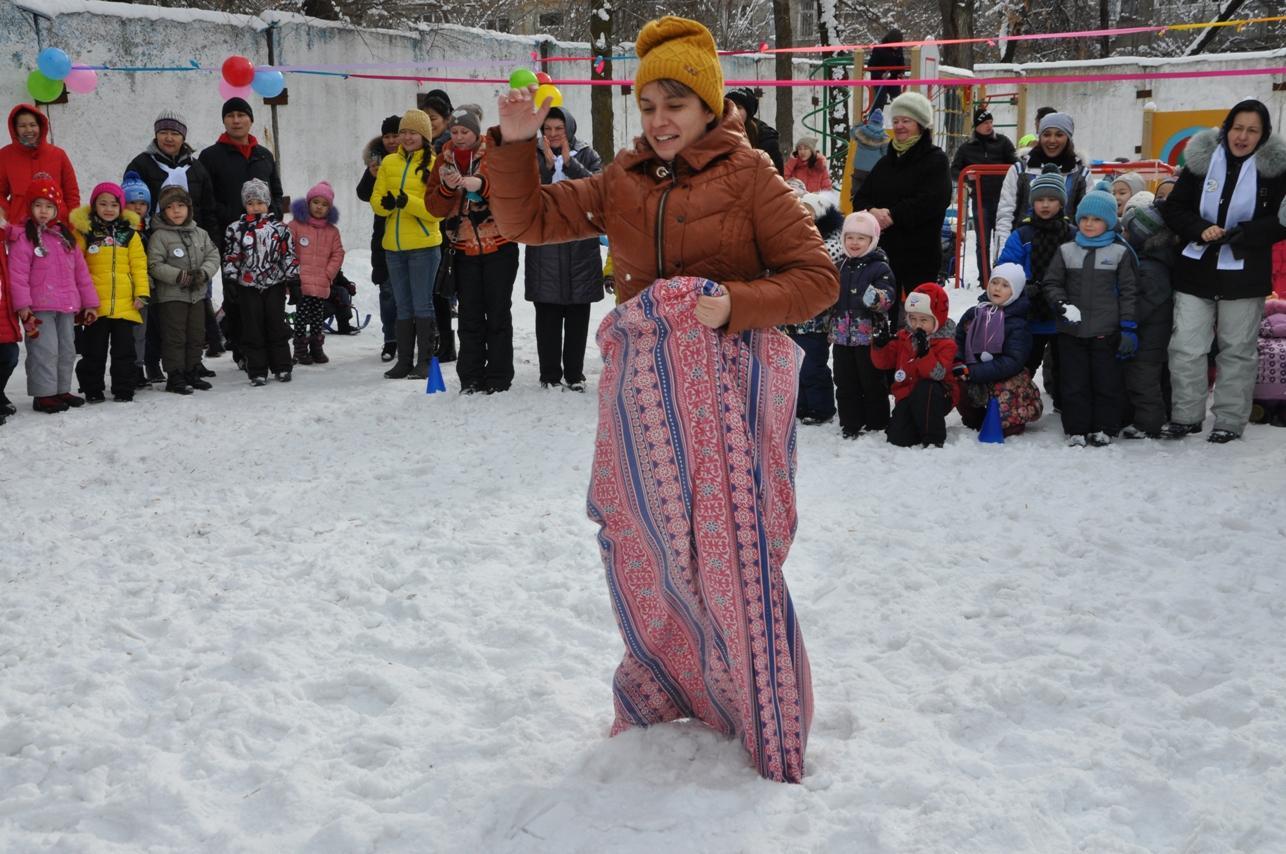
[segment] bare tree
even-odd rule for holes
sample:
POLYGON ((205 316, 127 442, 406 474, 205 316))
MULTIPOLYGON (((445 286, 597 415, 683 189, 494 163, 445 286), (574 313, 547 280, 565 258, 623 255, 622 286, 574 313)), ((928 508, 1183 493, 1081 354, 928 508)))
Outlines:
MULTIPOLYGON (((613 8, 612 0, 590 0, 591 13, 589 17, 591 50, 594 57, 591 73, 594 80, 612 80, 613 8)), ((592 87, 591 98, 593 144, 606 166, 614 157, 614 132, 612 87, 601 85, 592 87)))
MULTIPOLYGON (((790 151, 794 145, 793 132, 794 118, 792 89, 785 87, 777 95, 775 122, 780 138, 780 145, 784 153, 790 151)), ((790 0, 772 0, 775 40, 776 48, 794 47, 793 42, 790 0)), ((774 55, 776 79, 789 80, 793 78, 793 55, 789 53, 778 53, 774 55)))

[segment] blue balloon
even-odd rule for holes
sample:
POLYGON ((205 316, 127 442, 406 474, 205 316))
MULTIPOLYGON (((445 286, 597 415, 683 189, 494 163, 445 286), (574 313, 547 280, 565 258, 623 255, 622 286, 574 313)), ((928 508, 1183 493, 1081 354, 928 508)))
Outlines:
POLYGON ((72 69, 72 63, 69 57, 63 50, 53 47, 49 47, 40 51, 37 58, 37 65, 42 74, 52 80, 62 80, 68 76, 72 69))
POLYGON ((264 98, 273 98, 280 94, 285 87, 284 75, 280 71, 270 70, 256 70, 251 84, 254 91, 264 98))

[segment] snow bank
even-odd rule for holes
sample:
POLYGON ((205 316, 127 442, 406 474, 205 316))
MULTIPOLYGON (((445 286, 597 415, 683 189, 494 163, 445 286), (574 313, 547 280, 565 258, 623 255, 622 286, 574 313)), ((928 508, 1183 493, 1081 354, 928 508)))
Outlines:
MULTIPOLYGON (((496 396, 424 395, 418 384, 380 378, 378 320, 358 337, 328 339, 332 365, 296 368, 296 382, 253 390, 220 358, 214 391, 183 399, 156 391, 51 418, 29 411, 21 368, 8 390, 24 409, 0 430, 8 464, 0 468, 0 850, 102 852, 718 852, 1275 852, 1286 850, 1286 588, 1281 571, 1286 509, 1279 464, 1286 431, 1251 425, 1244 441, 1217 448, 1202 441, 1119 443, 1107 449, 1064 449, 1055 415, 1002 446, 982 446, 955 421, 942 451, 894 450, 875 435, 844 442, 834 424, 799 431, 800 530, 786 570, 812 660, 817 710, 802 787, 758 780, 738 745, 691 726, 671 725, 609 739, 611 674, 621 652, 584 503, 595 423, 594 396, 538 389, 531 306, 515 304, 517 375, 513 392, 496 396)), ((363 311, 376 311, 366 251, 349 252, 363 311)), ((953 292, 956 317, 977 296, 953 292)))

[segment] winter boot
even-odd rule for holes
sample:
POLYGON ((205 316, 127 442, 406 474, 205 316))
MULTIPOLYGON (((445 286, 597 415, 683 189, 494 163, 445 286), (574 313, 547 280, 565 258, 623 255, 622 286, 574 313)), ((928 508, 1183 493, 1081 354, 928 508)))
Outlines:
POLYGON ((183 395, 190 395, 194 393, 192 388, 188 385, 182 372, 178 371, 172 371, 166 381, 165 391, 172 393, 183 395))
POLYGON ((135 388, 140 390, 150 388, 151 386, 151 381, 147 376, 143 366, 136 366, 135 373, 135 388))
POLYGON ((146 375, 150 383, 166 382, 166 377, 161 368, 161 365, 157 362, 150 362, 146 364, 146 375))
POLYGON ((408 376, 413 379, 422 380, 427 379, 430 361, 436 351, 437 337, 438 331, 436 321, 433 317, 419 317, 414 320, 417 343, 417 357, 414 368, 408 376))
POLYGON ((313 363, 318 364, 326 364, 330 361, 324 351, 323 346, 325 338, 324 333, 319 333, 310 337, 308 341, 309 352, 313 363))
POLYGON ((335 333, 339 335, 352 335, 357 333, 352 324, 352 308, 349 306, 341 306, 336 309, 334 317, 336 327, 335 333))
POLYGON ((380 357, 382 362, 391 362, 396 358, 397 348, 397 344, 394 342, 385 342, 382 349, 380 357))
POLYGON ((186 379, 187 385, 194 389, 203 391, 212 389, 212 385, 200 376, 199 371, 193 370, 188 373, 186 379))
POLYGON ((392 379, 406 378, 411 373, 413 352, 416 336, 415 323, 413 319, 398 319, 395 324, 395 332, 397 340, 397 353, 398 359, 393 368, 385 372, 384 377, 392 379))
POLYGON ((293 360, 296 364, 307 365, 313 364, 313 359, 309 351, 309 342, 306 337, 296 336, 293 340, 293 360))
POLYGON ((69 409, 69 404, 59 396, 43 396, 34 398, 33 403, 33 409, 38 412, 42 412, 50 414, 54 414, 63 412, 69 409))

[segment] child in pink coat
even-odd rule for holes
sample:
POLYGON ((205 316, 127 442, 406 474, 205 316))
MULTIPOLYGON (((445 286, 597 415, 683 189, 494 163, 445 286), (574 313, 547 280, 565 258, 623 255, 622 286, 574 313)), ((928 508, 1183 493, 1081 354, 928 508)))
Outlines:
POLYGON ((10 286, 13 307, 26 330, 26 367, 28 392, 34 399, 33 408, 38 412, 56 413, 85 404, 85 399, 70 393, 75 358, 74 329, 77 314, 82 313, 86 326, 95 321, 100 301, 85 261, 73 239, 60 189, 51 177, 42 173, 34 178, 20 207, 21 221, 7 228, 10 286))
POLYGON ((323 181, 309 189, 304 199, 298 199, 291 205, 292 221, 287 225, 292 232, 299 261, 299 278, 300 294, 294 320, 294 359, 299 364, 326 364, 329 360, 324 351, 324 324, 333 281, 340 271, 345 253, 337 225, 339 213, 334 204, 334 192, 329 182, 323 181))

